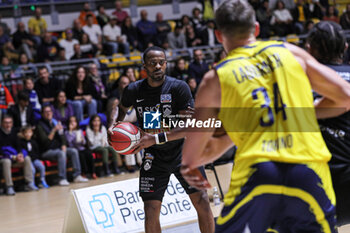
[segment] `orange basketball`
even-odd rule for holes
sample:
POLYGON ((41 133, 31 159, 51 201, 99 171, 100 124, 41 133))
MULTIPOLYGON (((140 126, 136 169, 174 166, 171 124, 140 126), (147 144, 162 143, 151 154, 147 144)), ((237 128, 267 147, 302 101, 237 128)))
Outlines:
POLYGON ((132 154, 134 149, 132 149, 133 146, 138 143, 141 137, 141 133, 139 129, 134 125, 128 122, 125 122, 115 125, 112 130, 113 134, 109 135, 109 144, 120 154, 132 154))

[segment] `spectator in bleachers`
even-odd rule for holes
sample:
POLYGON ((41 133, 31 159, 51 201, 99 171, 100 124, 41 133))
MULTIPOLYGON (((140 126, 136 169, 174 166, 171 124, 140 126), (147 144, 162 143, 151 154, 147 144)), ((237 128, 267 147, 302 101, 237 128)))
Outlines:
POLYGON ((72 101, 72 104, 76 115, 79 122, 84 119, 84 107, 87 107, 88 111, 89 118, 97 113, 97 103, 96 99, 98 99, 97 93, 93 83, 87 73, 84 67, 78 66, 74 71, 73 75, 69 79, 66 84, 66 92, 68 99, 72 101))
POLYGON ((189 26, 193 26, 192 22, 189 16, 187 15, 183 15, 180 20, 180 24, 184 29, 189 26))
POLYGON ((96 90, 97 94, 103 102, 107 100, 106 89, 105 85, 98 71, 98 68, 96 64, 95 63, 91 63, 89 66, 89 74, 88 74, 96 90))
MULTIPOLYGON (((269 2, 268 0, 264 0, 256 11, 256 18, 260 25, 260 32, 259 37, 264 38, 268 38, 270 35, 270 28, 271 12, 269 8, 268 7, 269 2)), ((301 1, 303 0, 298 0, 301 1)))
POLYGON ((139 43, 141 51, 145 50, 149 45, 150 43, 154 43, 154 40, 157 33, 157 29, 155 23, 150 21, 147 19, 148 15, 148 12, 145 10, 141 10, 140 15, 141 19, 137 22, 136 26, 138 33, 139 43))
POLYGON ((336 15, 335 8, 334 6, 329 6, 326 11, 326 15, 323 18, 324 21, 332 21, 339 24, 339 22, 340 20, 338 15, 336 15))
POLYGON ((198 33, 202 31, 203 23, 203 19, 201 17, 201 12, 199 8, 193 8, 192 13, 192 17, 191 19, 193 27, 196 33, 198 33))
POLYGON ((314 22, 312 20, 308 20, 305 24, 304 30, 302 34, 308 34, 314 26, 314 22))
POLYGON ((179 24, 178 23, 175 27, 175 28, 174 32, 172 32, 168 33, 167 38, 167 40, 171 49, 178 49, 187 48, 186 38, 183 32, 183 29, 181 25, 179 24))
POLYGON ((104 26, 103 31, 104 40, 108 48, 107 51, 111 51, 106 55, 110 55, 118 53, 119 46, 120 47, 122 47, 123 54, 128 55, 130 54, 129 45, 129 44, 125 35, 122 35, 121 28, 116 24, 117 20, 114 15, 110 20, 109 23, 104 26))
MULTIPOLYGON (((56 60, 54 61, 68 61, 66 57, 66 52, 65 48, 60 47, 58 52, 58 56, 56 60)), ((74 53, 74 48, 73 50, 73 55, 74 53)))
POLYGON ((203 18, 204 21, 211 20, 215 19, 214 18, 214 0, 199 0, 202 6, 203 18))
POLYGON ((73 32, 71 28, 65 29, 66 39, 61 39, 59 42, 60 47, 64 48, 65 52, 65 56, 66 60, 70 60, 71 58, 74 54, 74 46, 75 44, 79 44, 79 42, 78 40, 73 38, 73 32))
POLYGON ((88 23, 87 20, 87 16, 89 16, 89 14, 92 18, 92 23, 94 24, 98 24, 95 14, 93 12, 90 8, 90 4, 87 2, 85 2, 83 6, 83 10, 81 11, 79 16, 79 20, 82 26, 84 26, 88 23))
POLYGON ((129 45, 132 46, 133 50, 139 48, 138 35, 136 27, 133 26, 132 22, 131 17, 128 16, 124 21, 122 25, 122 34, 126 35, 129 45))
POLYGON ((0 27, 2 27, 4 31, 5 34, 10 35, 11 31, 11 30, 6 23, 2 21, 2 16, 0 13, 0 27))
POLYGON ((84 32, 88 35, 90 41, 93 45, 97 47, 98 50, 102 50, 102 31, 99 25, 97 24, 93 24, 93 18, 91 15, 87 15, 87 26, 86 24, 83 28, 84 32))
POLYGON ((310 12, 310 16, 311 18, 315 18, 321 20, 323 19, 323 17, 325 10, 322 5, 321 5, 319 0, 311 0, 310 3, 306 3, 306 4, 308 7, 310 12))
POLYGON ((72 115, 69 119, 68 127, 66 131, 65 130, 65 134, 68 144, 69 147, 77 149, 79 153, 79 156, 81 165, 82 173, 83 175, 90 174, 92 179, 97 179, 97 176, 95 170, 95 160, 92 155, 92 151, 91 150, 87 148, 87 143, 84 135, 82 130, 79 127, 79 122, 78 122, 76 117, 72 115))
POLYGON ((1 115, 5 114, 10 106, 14 105, 15 103, 11 94, 7 87, 0 83, 0 117, 1 119, 1 115))
POLYGON ((204 75, 208 70, 209 72, 209 66, 204 60, 203 61, 204 57, 202 50, 198 49, 195 49, 193 52, 194 61, 189 65, 189 70, 188 68, 189 73, 189 77, 195 78, 197 84, 199 87, 200 82, 201 82, 204 75))
POLYGON ((281 37, 291 33, 293 32, 293 19, 288 9, 285 8, 284 2, 280 1, 277 1, 275 10, 273 11, 272 16, 270 22, 276 35, 281 37))
POLYGON ((53 120, 53 115, 52 110, 50 106, 47 105, 42 107, 42 118, 39 122, 36 128, 36 133, 38 141, 42 155, 42 159, 47 160, 57 161, 58 167, 59 185, 64 186, 70 185, 67 180, 66 167, 67 163, 66 162, 68 156, 71 160, 74 171, 73 172, 74 182, 87 182, 88 180, 81 176, 81 168, 78 151, 74 148, 67 147, 67 143, 65 138, 62 124, 53 120))
POLYGON ((132 67, 128 67, 125 72, 125 76, 127 76, 129 78, 130 82, 135 82, 137 79, 135 71, 136 70, 132 67))
POLYGON ((56 60, 58 57, 59 50, 59 46, 57 42, 53 40, 51 34, 48 32, 47 31, 44 35, 42 43, 40 45, 37 50, 37 60, 40 62, 47 62, 56 60))
POLYGON ((215 24, 213 20, 208 20, 206 24, 206 27, 201 34, 202 41, 202 45, 214 46, 219 43, 217 40, 214 32, 215 28, 215 24))
POLYGON ((39 7, 38 6, 35 10, 35 16, 30 18, 28 22, 28 27, 29 33, 35 41, 36 43, 36 45, 40 45, 41 41, 41 37, 47 32, 47 24, 46 20, 42 17, 41 18, 42 13, 42 9, 39 7))
POLYGON ((168 22, 163 19, 163 14, 160 12, 159 11, 156 15, 156 19, 155 24, 157 29, 156 44, 160 46, 161 46, 166 39, 167 39, 167 35, 171 30, 171 28, 168 22))
POLYGON ((33 109, 35 123, 36 122, 41 118, 41 106, 37 93, 34 89, 34 82, 32 78, 25 78, 23 81, 24 87, 24 91, 28 93, 29 98, 29 102, 32 109, 33 109))
POLYGON ((113 155, 112 156, 112 161, 113 173, 120 174, 121 172, 119 168, 122 164, 122 162, 119 156, 115 150, 108 144, 107 139, 107 131, 105 126, 101 122, 99 115, 95 115, 90 118, 90 122, 86 129, 86 135, 89 147, 94 153, 97 153, 102 155, 103 166, 104 170, 106 176, 114 176, 110 171, 109 166, 109 154, 113 155))
POLYGON ((20 147, 24 149, 28 154, 31 158, 32 162, 33 176, 33 180, 35 183, 35 175, 36 171, 39 171, 40 175, 40 184, 37 186, 44 188, 49 188, 49 187, 46 181, 45 174, 45 167, 40 159, 41 156, 37 142, 33 137, 33 128, 30 124, 21 128, 21 133, 19 134, 20 140, 20 147))
POLYGON ((24 91, 20 91, 17 95, 17 103, 9 108, 8 113, 8 114, 12 116, 13 120, 13 126, 14 128, 18 133, 21 128, 22 127, 28 125, 35 125, 34 114, 33 110, 29 104, 29 97, 28 93, 24 91))
POLYGON ((311 19, 311 13, 310 13, 308 5, 304 4, 305 0, 297 0, 296 5, 291 11, 292 17, 293 15, 294 26, 297 34, 299 34, 304 31, 304 25, 307 20, 311 19))
POLYGON ((79 41, 81 41, 82 36, 84 33, 82 26, 79 20, 80 19, 75 19, 73 22, 73 29, 72 27, 73 34, 73 38, 79 41))
POLYGON ((196 78, 188 78, 186 81, 187 84, 189 85, 191 93, 193 98, 195 98, 197 90, 197 83, 195 79, 196 78))
POLYGON ((103 5, 99 5, 97 8, 99 15, 98 13, 97 20, 99 25, 102 29, 109 21, 110 17, 106 14, 105 9, 103 5))
POLYGON ((184 58, 180 57, 176 60, 175 65, 175 66, 170 75, 170 76, 180 80, 186 81, 187 80, 189 76, 188 69, 186 69, 186 63, 184 58))
POLYGON ((80 43, 80 47, 79 47, 82 53, 82 57, 85 58, 90 58, 95 57, 96 53, 97 55, 98 47, 91 42, 88 35, 85 32, 82 36, 80 43))
POLYGON ((55 97, 55 99, 52 106, 53 116, 54 119, 61 122, 64 129, 67 129, 68 123, 69 118, 74 115, 74 111, 73 107, 71 103, 67 102, 66 94, 63 90, 59 90, 61 91, 58 91, 55 97))
POLYGON ((62 85, 60 81, 54 77, 50 77, 50 73, 48 71, 47 67, 40 67, 39 70, 39 78, 35 83, 35 90, 39 98, 40 103, 43 105, 49 103, 49 104, 53 102, 54 100, 55 93, 62 88, 62 85))
POLYGON ((36 67, 30 62, 28 57, 27 57, 26 53, 21 53, 19 56, 18 63, 21 67, 20 66, 21 70, 26 71, 30 71, 32 74, 36 73, 36 67))
POLYGON ((125 10, 122 9, 122 2, 120 0, 116 0, 118 1, 115 1, 115 11, 111 13, 117 18, 117 23, 119 26, 123 24, 125 20, 129 15, 128 14, 125 10))
POLYGON ((30 60, 33 60, 33 56, 34 48, 35 45, 31 35, 25 30, 25 26, 23 22, 19 22, 17 25, 17 31, 12 35, 13 39, 12 39, 15 49, 20 51, 26 53, 26 54, 30 60))
POLYGON ((15 195, 15 191, 13 187, 12 175, 11 170, 11 166, 18 167, 18 166, 23 167, 24 173, 24 177, 27 184, 26 186, 26 190, 30 191, 39 189, 34 185, 33 178, 33 173, 32 169, 31 158, 21 149, 19 141, 17 137, 17 132, 13 130, 13 121, 11 115, 4 115, 1 121, 0 138, 0 156, 2 165, 3 175, 5 180, 6 188, 6 195, 15 195))
MULTIPOLYGON (((293 9, 295 6, 295 0, 282 0, 283 4, 284 2, 285 7, 288 9, 293 9)), ((269 0, 269 7, 272 11, 276 6, 277 2, 281 0, 269 0)))
POLYGON ((197 35, 192 26, 190 26, 190 25, 186 27, 185 35, 186 37, 186 41, 187 47, 192 47, 201 46, 202 44, 202 39, 197 35))
POLYGON ((344 30, 346 30, 350 29, 350 4, 347 4, 346 7, 346 11, 341 15, 340 20, 340 24, 344 30))
POLYGON ((3 55, 7 56, 10 60, 18 60, 18 54, 15 50, 15 49, 13 45, 10 37, 4 33, 4 31, 2 27, 0 27, 0 47, 2 50, 3 55))

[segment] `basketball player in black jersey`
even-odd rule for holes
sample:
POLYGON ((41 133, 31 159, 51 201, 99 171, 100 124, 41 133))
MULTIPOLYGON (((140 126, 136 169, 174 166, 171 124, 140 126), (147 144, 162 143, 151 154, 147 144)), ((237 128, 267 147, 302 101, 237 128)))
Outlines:
MULTIPOLYGON (((162 200, 169 181, 169 177, 173 173, 177 178, 189 196, 197 212, 199 224, 201 232, 214 232, 214 219, 209 204, 209 200, 206 192, 198 190, 188 185, 179 172, 182 156, 181 152, 184 139, 184 132, 176 129, 164 129, 162 120, 178 114, 183 114, 191 107, 193 107, 193 99, 188 85, 184 82, 168 76, 165 73, 167 63, 166 58, 165 51, 158 47, 150 47, 143 54, 144 67, 148 76, 146 79, 137 81, 127 86, 124 90, 118 114, 117 121, 123 120, 126 110, 132 106, 136 109, 138 122, 139 126, 145 131, 140 141, 135 147, 135 153, 145 148, 145 152, 140 172, 140 195, 144 201, 145 221, 145 231, 151 233, 161 232, 159 219, 162 200)), ((205 173, 202 167, 200 172, 205 173)), ((112 134, 111 127, 108 132, 112 134)))
MULTIPOLYGON (((336 208, 338 225, 350 224, 350 137, 350 112, 347 112, 337 117, 324 119, 319 120, 320 128, 328 148, 332 155, 331 161, 329 163, 334 188, 336 196, 337 204, 336 208)), ((346 64, 343 64, 343 56, 347 46, 345 37, 339 24, 329 21, 322 21, 314 26, 307 39, 306 47, 311 54, 320 62, 336 71, 342 78, 348 82, 350 82, 350 66, 346 64)), ((316 99, 320 97, 317 93, 316 99)))

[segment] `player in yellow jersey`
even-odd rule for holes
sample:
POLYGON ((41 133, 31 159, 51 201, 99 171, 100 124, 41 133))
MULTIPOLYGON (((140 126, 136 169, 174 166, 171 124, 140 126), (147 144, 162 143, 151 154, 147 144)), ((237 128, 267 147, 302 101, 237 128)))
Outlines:
POLYGON ((342 79, 332 70, 318 62, 304 50, 291 44, 273 41, 267 42, 258 42, 255 37, 259 32, 259 25, 255 22, 255 12, 246 0, 225 0, 216 12, 217 31, 216 36, 223 46, 228 55, 212 70, 205 75, 197 94, 195 106, 196 110, 194 117, 198 119, 219 118, 222 122, 227 134, 219 137, 212 137, 214 129, 204 132, 188 132, 183 149, 182 172, 189 184, 198 188, 206 188, 210 185, 194 170, 199 166, 215 160, 235 143, 238 147, 231 177, 230 188, 224 199, 224 208, 217 220, 216 232, 250 232, 254 233, 265 232, 268 227, 273 225, 281 232, 336 232, 335 199, 329 169, 327 163, 331 156, 323 140, 317 124, 317 117, 322 118, 336 116, 345 112, 350 108, 350 85, 342 79), (314 108, 311 88, 323 96, 314 108))

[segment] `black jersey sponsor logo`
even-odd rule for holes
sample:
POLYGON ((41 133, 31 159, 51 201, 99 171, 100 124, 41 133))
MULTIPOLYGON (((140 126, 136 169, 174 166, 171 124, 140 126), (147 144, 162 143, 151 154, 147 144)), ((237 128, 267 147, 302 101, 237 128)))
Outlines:
POLYGON ((161 103, 171 103, 172 102, 172 98, 171 94, 161 94, 160 99, 161 103))

